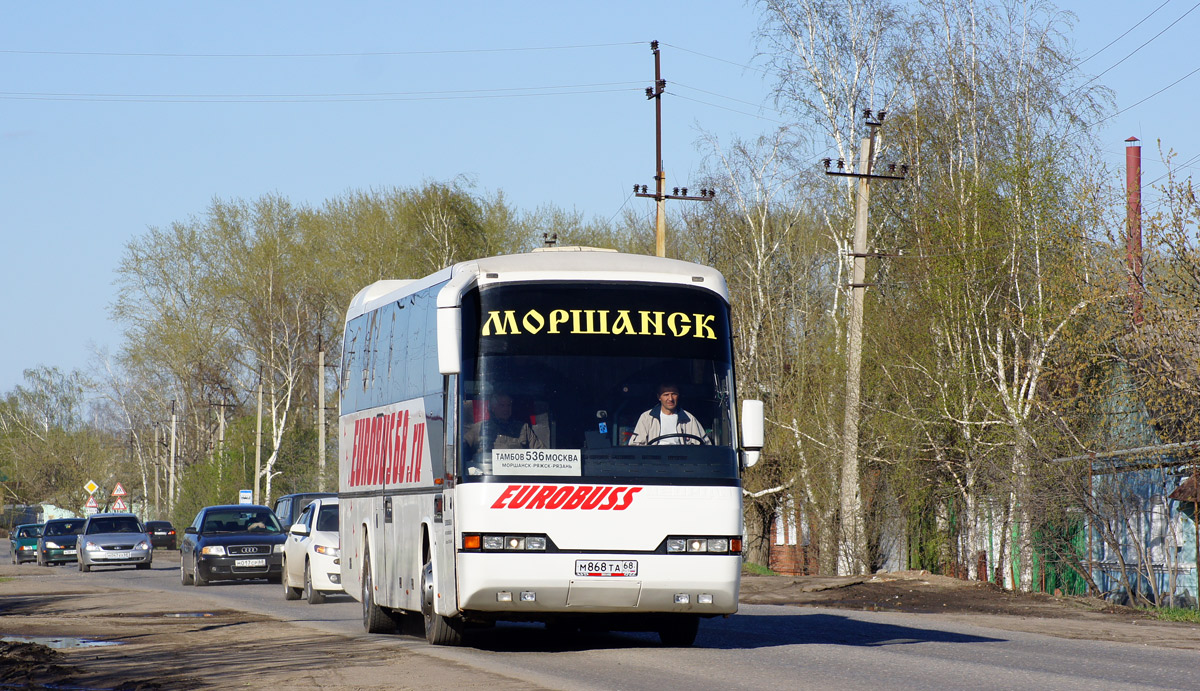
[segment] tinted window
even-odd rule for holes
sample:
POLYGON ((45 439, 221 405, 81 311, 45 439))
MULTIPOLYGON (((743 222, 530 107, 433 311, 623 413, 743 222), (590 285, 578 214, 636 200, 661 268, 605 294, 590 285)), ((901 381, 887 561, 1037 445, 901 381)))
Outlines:
POLYGON ((339 530, 339 509, 338 505, 327 505, 321 507, 317 517, 316 531, 324 531, 335 532, 339 530))
POLYGON ((201 532, 208 533, 231 532, 255 532, 278 533, 282 532, 280 525, 274 514, 268 510, 231 510, 210 511, 205 514, 201 532))
POLYGON ((76 535, 80 533, 83 527, 84 522, 83 518, 78 520, 46 523, 44 535, 49 536, 76 535))
POLYGON ((141 528, 136 518, 130 517, 96 518, 88 522, 86 530, 86 534, 92 535, 106 533, 138 533, 142 532, 141 528))

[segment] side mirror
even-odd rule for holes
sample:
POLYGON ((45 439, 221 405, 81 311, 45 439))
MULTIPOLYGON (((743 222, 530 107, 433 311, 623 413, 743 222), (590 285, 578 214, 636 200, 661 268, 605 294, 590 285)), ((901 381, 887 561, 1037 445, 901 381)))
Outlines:
POLYGON ((301 523, 295 523, 290 527, 289 532, 290 534, 300 536, 307 536, 310 532, 305 524, 301 523))
POLYGON ((457 307, 438 307, 436 316, 438 352, 437 352, 439 372, 444 375, 451 375, 461 373, 461 309, 457 307))
POLYGON ((191 526, 189 526, 184 529, 184 533, 187 534, 196 534, 197 532, 195 528, 191 526))
POLYGON ((749 468, 757 463, 764 443, 764 436, 765 418, 763 400, 744 400, 742 406, 741 425, 743 456, 743 466, 749 468))

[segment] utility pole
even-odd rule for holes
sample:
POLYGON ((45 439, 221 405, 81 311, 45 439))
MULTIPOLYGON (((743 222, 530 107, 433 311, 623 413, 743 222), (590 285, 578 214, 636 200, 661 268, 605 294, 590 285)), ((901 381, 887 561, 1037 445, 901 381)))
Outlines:
POLYGON ((645 89, 646 98, 655 100, 656 128, 655 191, 649 194, 646 185, 634 185, 634 192, 636 196, 656 199, 656 256, 665 258, 665 200, 670 199, 698 201, 711 201, 715 195, 715 190, 701 189, 701 196, 688 196, 688 188, 674 188, 674 194, 666 195, 665 174, 662 156, 662 123, 661 96, 665 92, 666 82, 661 77, 661 67, 659 45, 656 39, 649 44, 654 56, 655 70, 654 85, 645 89))
MULTIPOLYGON (((840 488, 840 534, 837 565, 839 575, 866 574, 866 537, 862 511, 858 453, 860 406, 863 309, 865 290, 865 261, 868 256, 877 256, 867 252, 868 203, 871 179, 903 179, 903 175, 877 175, 872 172, 877 132, 886 114, 883 110, 874 118, 870 109, 865 109, 864 118, 870 134, 861 140, 858 172, 843 172, 844 161, 838 160, 838 171, 827 170, 826 174, 857 178, 855 228, 851 255, 853 262, 849 311, 845 410, 843 430, 843 447, 840 488)), ((829 167, 830 159, 824 159, 825 167, 829 167)))
POLYGON ((318 491, 325 491, 326 448, 325 373, 323 341, 319 335, 318 344, 318 404, 318 491))
POLYGON ((237 403, 227 403, 230 391, 225 386, 220 386, 223 398, 222 402, 215 403, 210 401, 209 406, 218 408, 218 426, 217 455, 223 455, 225 436, 225 425, 224 408, 237 408, 237 403))
POLYGON ((168 470, 168 487, 167 508, 169 514, 173 510, 176 497, 176 457, 177 445, 176 426, 177 420, 175 407, 176 401, 172 399, 171 404, 171 421, 169 447, 168 470))
POLYGON ((163 515, 161 511, 160 496, 160 477, 161 455, 160 426, 158 422, 153 422, 154 432, 154 508, 153 510, 155 518, 161 519, 163 515))
POLYGON ((252 496, 254 504, 259 504, 259 478, 261 470, 261 445, 262 423, 262 402, 263 394, 262 373, 260 368, 257 392, 257 412, 254 480, 252 496))

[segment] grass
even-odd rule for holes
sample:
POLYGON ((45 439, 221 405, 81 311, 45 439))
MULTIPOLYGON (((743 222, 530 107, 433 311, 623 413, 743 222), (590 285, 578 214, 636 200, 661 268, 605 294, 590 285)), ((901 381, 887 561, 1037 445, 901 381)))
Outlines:
POLYGON ((751 562, 745 562, 743 565, 743 571, 755 575, 778 575, 776 572, 762 565, 751 562))
POLYGON ((1181 622, 1200 624, 1200 610, 1188 608, 1168 607, 1146 609, 1147 612, 1156 618, 1164 621, 1181 622))

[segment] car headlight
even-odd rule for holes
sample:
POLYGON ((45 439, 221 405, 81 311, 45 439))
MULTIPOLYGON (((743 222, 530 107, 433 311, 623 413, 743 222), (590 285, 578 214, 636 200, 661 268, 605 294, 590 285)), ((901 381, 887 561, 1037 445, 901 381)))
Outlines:
POLYGON ((36 545, 24 545, 19 548, 19 549, 23 551, 27 551, 36 549, 36 545))
POLYGON ((279 554, 284 551, 283 549, 284 545, 281 543, 273 545, 272 553, 279 554))
POLYGON ((148 541, 141 541, 135 546, 135 550, 146 550, 150 549, 150 545, 148 541))
POLYGON ((45 547, 49 549, 62 549, 63 547, 57 542, 49 540, 45 542, 45 547))
POLYGON ((86 551, 102 551, 102 547, 91 541, 86 541, 83 548, 86 551))
POLYGON ((316 553, 336 558, 340 556, 340 548, 317 544, 313 548, 316 553))
POLYGON ((217 556, 223 556, 226 554, 225 547, 221 545, 202 546, 201 553, 202 555, 217 556))

